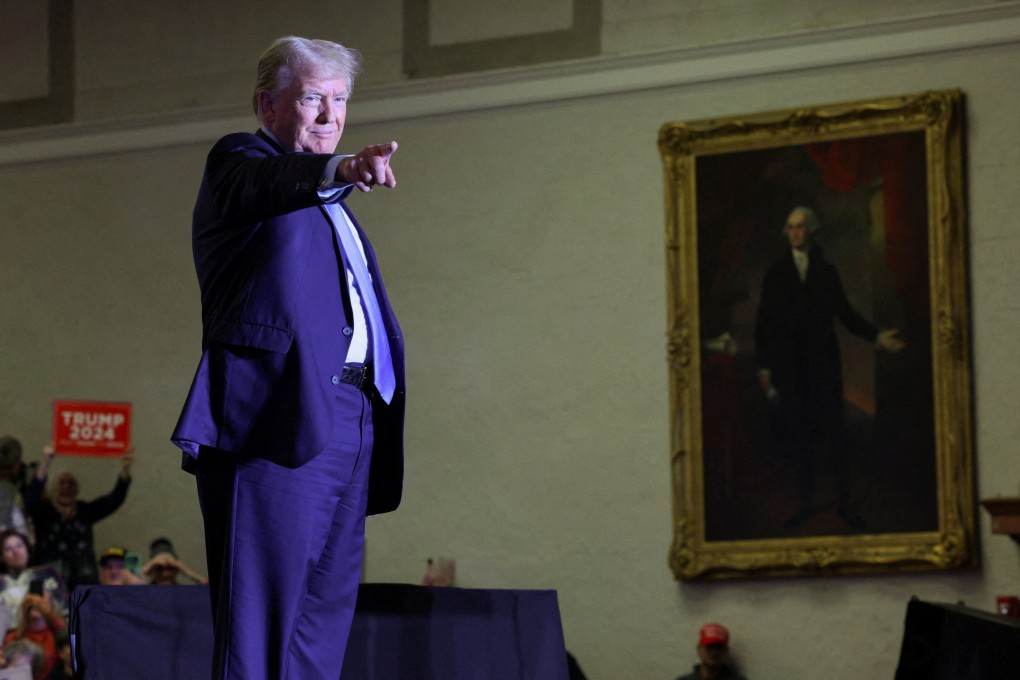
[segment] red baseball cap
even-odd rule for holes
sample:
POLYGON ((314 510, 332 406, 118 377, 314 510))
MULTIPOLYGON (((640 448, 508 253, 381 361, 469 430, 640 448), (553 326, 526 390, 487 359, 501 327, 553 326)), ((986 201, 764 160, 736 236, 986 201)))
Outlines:
POLYGON ((722 625, 715 623, 710 623, 703 626, 700 631, 699 642, 700 646, 706 646, 712 644, 720 644, 728 647, 729 634, 728 630, 722 625))

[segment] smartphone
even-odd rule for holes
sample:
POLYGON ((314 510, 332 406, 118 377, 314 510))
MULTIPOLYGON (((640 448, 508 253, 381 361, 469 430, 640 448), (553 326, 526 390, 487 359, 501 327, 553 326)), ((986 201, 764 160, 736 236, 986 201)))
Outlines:
POLYGON ((125 569, 137 576, 140 576, 141 560, 141 556, 135 552, 129 551, 125 553, 125 569))
POLYGON ((43 595, 44 591, 44 580, 36 578, 31 580, 29 588, 29 592, 36 595, 43 595))

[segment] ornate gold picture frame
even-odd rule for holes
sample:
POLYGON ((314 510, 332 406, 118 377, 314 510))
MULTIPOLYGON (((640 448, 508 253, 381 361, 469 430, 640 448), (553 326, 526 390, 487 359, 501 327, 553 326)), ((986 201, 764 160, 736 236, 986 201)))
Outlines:
POLYGON ((711 579, 781 575, 953 569, 975 565, 973 474, 967 260, 962 158, 963 96, 954 90, 708 120, 667 123, 658 138, 665 171, 668 332, 674 535, 669 562, 678 579, 711 579))

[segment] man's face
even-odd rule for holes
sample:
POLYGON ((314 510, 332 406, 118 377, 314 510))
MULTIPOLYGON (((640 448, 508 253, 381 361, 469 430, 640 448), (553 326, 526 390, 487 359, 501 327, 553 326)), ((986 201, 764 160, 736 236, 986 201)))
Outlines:
POLYGON ((786 233, 791 246, 793 248, 802 250, 807 248, 809 243, 810 237, 805 215, 801 213, 794 213, 788 218, 786 226, 786 233))
POLYGON ((27 566, 28 558, 28 550, 23 540, 18 536, 10 536, 4 542, 2 548, 3 552, 2 557, 4 563, 9 569, 22 570, 27 566))
POLYGON ((102 564, 100 568, 100 583, 104 585, 121 585, 124 577, 125 560, 114 557, 108 557, 102 564))
POLYGON ((346 78, 322 78, 308 74, 293 76, 277 93, 260 92, 260 108, 263 124, 287 151, 322 153, 333 153, 339 143, 345 123, 347 101, 349 94, 346 78))
POLYGON ((697 649, 699 658, 702 664, 707 667, 712 669, 720 667, 725 662, 728 650, 727 645, 716 643, 705 645, 699 645, 697 649))
POLYGON ((178 572, 176 567, 169 565, 155 565, 152 569, 152 583, 156 585, 175 585, 178 572))

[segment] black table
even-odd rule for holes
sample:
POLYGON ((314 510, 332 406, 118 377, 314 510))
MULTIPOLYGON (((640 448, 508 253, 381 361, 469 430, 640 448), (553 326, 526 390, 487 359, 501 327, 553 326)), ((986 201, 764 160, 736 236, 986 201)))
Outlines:
MULTIPOLYGON (((555 591, 485 590, 428 587, 394 584, 362 584, 342 675, 345 680, 567 680, 566 656, 555 591)), ((71 598, 71 631, 79 677, 88 680, 146 679, 151 680, 203 680, 208 677, 212 654, 212 630, 208 589, 203 586, 91 586, 76 589, 71 598)))

